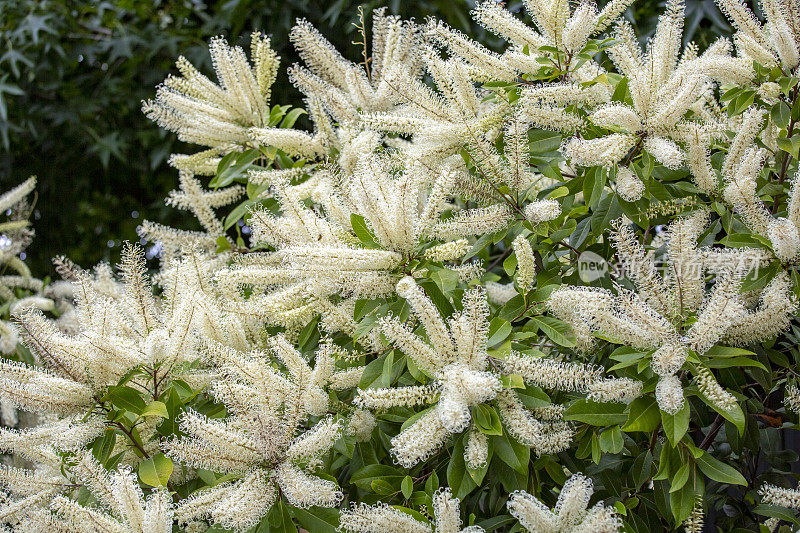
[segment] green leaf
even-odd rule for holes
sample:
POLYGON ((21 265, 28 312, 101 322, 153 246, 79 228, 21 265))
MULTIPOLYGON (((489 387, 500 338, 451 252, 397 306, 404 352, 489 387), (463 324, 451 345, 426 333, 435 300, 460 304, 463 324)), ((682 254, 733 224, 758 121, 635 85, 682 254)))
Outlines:
POLYGON ((498 314, 498 316, 510 321, 517 319, 522 314, 525 309, 525 301, 522 295, 517 295, 507 302, 503 307, 498 314))
POLYGON ((739 403, 734 404, 732 408, 726 411, 719 408, 716 404, 700 393, 699 396, 703 401, 707 405, 737 427, 740 435, 744 435, 746 421, 744 413, 742 409, 738 404, 739 403))
POLYGON ((489 330, 488 334, 487 347, 493 347, 504 342, 512 330, 512 326, 508 321, 500 317, 494 317, 489 324, 489 330))
POLYGON ((549 238, 552 242, 559 242, 566 238, 570 236, 575 232, 577 227, 577 223, 575 219, 569 218, 571 219, 566 220, 562 227, 550 233, 549 238))
POLYGON ((516 519, 512 516, 508 515, 500 515, 477 522, 475 525, 482 527, 485 532, 490 533, 496 531, 507 531, 504 526, 511 526, 516 523, 516 519))
POLYGON ((671 456, 674 449, 664 444, 661 448, 659 460, 658 469, 652 480, 664 480, 668 478, 670 472, 671 456))
POLYGON ((670 505, 676 526, 682 524, 691 512, 694 504, 695 496, 695 492, 693 486, 687 483, 682 486, 682 488, 669 494, 670 505))
POLYGON ((619 102, 624 102, 626 98, 628 87, 628 81, 627 77, 623 77, 620 81, 616 86, 613 93, 612 97, 612 101, 619 102))
POLYGON ((727 109, 728 116, 735 116, 740 114, 754 103, 755 95, 755 90, 748 88, 742 90, 740 94, 728 104, 727 109))
POLYGON ((564 414, 564 419, 570 421, 577 421, 586 423, 595 426, 604 426, 624 423, 627 419, 627 415, 624 412, 627 406, 617 403, 601 403, 580 399, 567 408, 564 414))
MULTIPOLYGON (((378 313, 370 313, 361 320, 356 327, 352 337, 356 340, 360 339, 374 328, 378 321, 378 313)), ((365 377, 362 377, 362 383, 367 383, 367 386, 372 381, 365 382, 365 377)), ((376 361, 374 360, 366 366, 372 365, 376 361)), ((366 385, 361 386, 363 389, 366 385)), ((366 374, 366 368, 365 370, 365 376, 366 374)))
POLYGON ((268 517, 270 527, 268 531, 271 533, 297 533, 297 528, 293 523, 291 515, 287 507, 280 498, 279 498, 270 510, 268 517))
POLYGON ((169 391, 165 399, 165 403, 167 410, 169 416, 164 420, 161 423, 158 428, 159 433, 164 436, 176 434, 179 430, 179 417, 181 410, 185 405, 175 387, 170 387, 169 391))
POLYGON ((252 207, 260 202, 256 200, 252 200, 248 199, 241 203, 230 212, 226 217, 223 224, 223 228, 226 230, 230 228, 246 215, 247 215, 251 208, 252 207))
POLYGON ((510 254, 503 262, 503 266, 504 270, 509 277, 513 277, 513 273, 517 266, 517 259, 516 254, 510 254))
POLYGON ((612 221, 620 217, 622 213, 618 197, 616 194, 608 194, 598 203, 591 217, 591 229, 595 237, 599 237, 602 232, 609 228, 612 221))
POLYGON ((599 440, 599 435, 593 431, 591 439, 591 454, 592 460, 595 464, 599 464, 600 459, 602 455, 602 452, 599 440))
POLYGON ((292 128, 296 121, 301 115, 306 114, 305 110, 301 108, 294 108, 286 114, 281 123, 279 127, 282 128, 292 128))
POLYGON ((134 413, 138 415, 145 409, 146 404, 142 397, 140 392, 128 386, 118 386, 109 388, 105 398, 110 401, 117 407, 134 413))
POLYGON ((603 188, 605 183, 605 175, 604 170, 601 170, 596 167, 593 167, 586 172, 583 184, 583 188, 584 202, 588 205, 593 207, 600 201, 603 188))
MULTIPOLYGON (((505 388, 522 389, 526 388, 523 377, 519 374, 505 374, 500 376, 500 380, 505 388)), ((550 403, 545 401, 544 404, 550 403)))
POLYGON ((376 241, 374 235, 367 225, 364 217, 355 213, 351 213, 350 218, 351 226, 356 236, 366 248, 376 249, 381 247, 376 241))
POLYGON ((776 139, 777 145, 781 150, 790 154, 795 158, 800 158, 800 135, 795 135, 790 138, 782 138, 780 137, 776 139))
POLYGON ((173 463, 170 459, 163 454, 159 453, 141 462, 138 469, 139 477, 142 482, 153 487, 162 486, 166 486, 174 468, 173 463))
MULTIPOLYGON (((458 285, 459 277, 457 272, 446 268, 445 268, 432 272, 429 278, 434 281, 442 294, 448 294, 453 292, 458 285)), ((433 296, 429 294, 429 296, 433 296)))
POLYGON ((624 446, 624 440, 620 426, 613 426, 605 430, 600 435, 600 447, 603 452, 614 454, 620 453, 624 446))
POLYGON ((157 416, 163 418, 169 418, 168 411, 166 405, 162 402, 158 401, 154 401, 145 407, 145 408, 140 414, 140 416, 157 416))
POLYGON ((617 513, 623 516, 627 515, 627 510, 624 504, 620 501, 616 501, 614 504, 614 508, 616 509, 617 513))
POLYGON ((530 318, 529 322, 534 324, 551 340, 557 344, 567 348, 576 346, 577 342, 574 333, 567 323, 557 318, 546 316, 535 316, 530 318))
MULTIPOLYGON (((800 99, 795 96, 791 111, 791 118, 797 123, 800 119, 800 99)), ((799 82, 795 81, 796 85, 799 82)), ((798 78, 793 78, 796 80, 798 78)))
POLYGON ((447 478, 448 484, 456 497, 462 499, 478 486, 467 472, 464 456, 464 436, 462 435, 458 440, 454 448, 447 467, 447 478))
POLYGON ((521 474, 527 474, 530 457, 530 448, 519 443, 514 439, 505 434, 500 436, 492 436, 491 438, 495 456, 499 457, 505 464, 521 474))
POLYGON ((619 362, 608 369, 609 372, 629 367, 634 365, 648 355, 647 352, 639 352, 624 346, 622 346, 614 351, 610 356, 610 358, 619 362), (625 350, 623 352, 619 349, 625 350))
POLYGON ((704 363, 707 368, 719 368, 742 367, 757 367, 767 372, 768 370, 761 362, 745 357, 734 357, 730 358, 726 358, 712 359, 704 363))
MULTIPOLYGON (((321 316, 317 315, 306 324, 300 332, 297 337, 295 344, 302 352, 308 349, 307 343, 315 337, 318 339, 318 332, 317 327, 321 316)), ((312 349, 314 346, 311 346, 312 349)))
POLYGON ((428 477, 425 483, 425 491, 429 496, 433 496, 433 495, 439 487, 439 481, 438 476, 435 471, 428 477))
POLYGON ((221 253, 231 249, 231 245, 229 240, 224 236, 219 236, 216 240, 217 247, 216 249, 216 253, 221 253))
POLYGON ((800 524, 796 516, 794 511, 787 508, 764 504, 760 504, 753 509, 753 512, 762 516, 773 517, 783 520, 796 525, 800 524))
POLYGON ((655 430, 661 420, 660 411, 657 403, 653 397, 643 396, 635 400, 631 403, 627 421, 622 430, 626 432, 645 432, 649 433, 655 430))
POLYGON ((574 248, 578 248, 584 243, 590 232, 591 226, 590 227, 591 218, 587 217, 582 220, 577 224, 575 232, 570 236, 569 240, 569 244, 574 248))
POLYGON ((383 365, 381 374, 380 385, 383 388, 388 388, 391 386, 392 380, 394 361, 394 357, 395 351, 391 349, 386 356, 385 360, 383 361, 383 365))
POLYGON ((478 404, 474 410, 474 416, 476 425, 482 433, 490 435, 503 435, 502 425, 498 414, 494 408, 485 404, 478 404))
POLYGON ((243 176, 246 170, 250 168, 255 160, 263 155, 257 148, 240 153, 234 152, 225 157, 233 155, 234 157, 226 161, 224 157, 218 167, 217 175, 209 182, 209 186, 213 188, 219 188, 228 186, 236 179, 243 176))
POLYGON ((773 121, 778 127, 782 129, 786 129, 789 123, 790 119, 790 110, 788 106, 785 102, 781 101, 772 107, 770 114, 773 121))
POLYGON ((661 410, 661 416, 663 428, 666 435, 673 447, 681 440, 688 430, 690 418, 690 406, 688 401, 684 401, 683 408, 673 415, 672 415, 661 410))
POLYGON ((401 483, 401 491, 403 495, 406 499, 410 498, 413 492, 413 478, 408 474, 401 483))
POLYGON ((749 272, 744 279, 740 287, 740 291, 743 293, 761 289, 767 285, 777 274, 780 269, 780 265, 776 262, 765 268, 754 269, 749 272))
POLYGON ((395 487, 393 486, 387 481, 383 479, 373 479, 370 483, 370 487, 374 493, 382 496, 386 496, 397 492, 395 487))
POLYGON ((296 507, 290 507, 291 513, 300 524, 304 528, 308 531, 316 533, 337 533, 339 522, 339 511, 336 509, 332 509, 321 507, 312 507, 308 509, 303 509, 296 507))
POLYGON ((672 477, 670 481, 670 493, 675 492, 681 489, 686 483, 688 481, 692 466, 693 466, 691 462, 687 461, 681 464, 681 465, 672 477))
POLYGON ((291 105, 276 105, 271 108, 270 112, 268 125, 273 126, 277 125, 291 107, 291 105))
POLYGON ((743 475, 735 468, 722 462, 706 452, 697 459, 697 464, 701 471, 709 478, 720 483, 747 486, 747 482, 743 475))
POLYGON ((713 346, 702 355, 714 358, 723 358, 755 355, 754 352, 740 348, 717 345, 713 346))
POLYGON ((399 486, 406 474, 397 468, 388 465, 376 464, 372 464, 364 467, 353 474, 350 479, 350 483, 354 484, 358 487, 364 489, 369 489, 373 480, 378 479, 382 479, 394 485, 399 486))
POLYGON ((639 455, 634 461, 632 469, 633 478, 636 484, 636 488, 641 487, 650 477, 653 464, 653 458, 652 451, 649 450, 639 455))
POLYGON ((106 460, 110 457, 116 443, 116 439, 117 435, 115 431, 109 428, 104 431, 103 436, 95 441, 92 446, 92 454, 105 466, 106 460))
POLYGON ((720 238, 720 243, 726 246, 735 248, 752 247, 765 248, 766 246, 752 235, 739 233, 732 233, 721 239, 720 238))

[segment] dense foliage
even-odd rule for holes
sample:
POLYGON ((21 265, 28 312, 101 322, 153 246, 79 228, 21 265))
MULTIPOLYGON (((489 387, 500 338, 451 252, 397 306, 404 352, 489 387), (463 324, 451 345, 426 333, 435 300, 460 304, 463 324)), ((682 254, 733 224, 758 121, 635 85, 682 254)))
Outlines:
POLYGON ((800 411, 797 299, 800 294, 800 9, 795 0, 760 2, 761 20, 740 0, 718 0, 720 12, 734 28, 728 37, 685 45, 686 5, 670 0, 644 48, 632 24, 619 19, 632 2, 525 2, 530 24, 494 1, 479 3, 470 14, 480 26, 506 43, 498 53, 435 18, 420 24, 378 10, 357 19, 354 62, 347 59, 307 20, 298 21, 288 36, 299 57, 287 77, 304 97, 302 106, 286 104, 275 84, 283 70, 269 37, 254 31, 246 49, 214 37, 208 46, 214 74, 186 56, 141 108, 145 115, 185 143, 167 159, 180 176, 166 203, 197 218, 194 229, 143 220, 138 235, 161 251, 159 271, 149 275, 141 247, 126 245, 117 274, 107 263, 87 270, 64 258, 56 261, 63 282, 36 281, 19 256, 32 237, 27 221, 32 180, 0 197, 0 209, 9 213, 0 263, 16 272, 0 278, 2 344, 0 446, 8 455, 0 480, 8 494, 0 507, 0 520, 17 531, 308 531, 477 533, 483 531, 580 532, 680 530, 769 531, 799 527, 800 491, 793 489, 797 456, 783 445, 800 411))

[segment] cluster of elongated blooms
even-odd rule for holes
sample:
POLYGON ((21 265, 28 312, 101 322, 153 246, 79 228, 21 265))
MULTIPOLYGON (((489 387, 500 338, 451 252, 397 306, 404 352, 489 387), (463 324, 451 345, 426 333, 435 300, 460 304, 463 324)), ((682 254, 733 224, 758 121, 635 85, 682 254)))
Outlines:
MULTIPOLYGON (((47 284, 32 275, 24 260, 26 248, 30 245, 34 235, 29 219, 32 207, 29 197, 35 189, 37 179, 33 177, 0 195, 0 213, 4 213, 7 219, 0 223, 0 303, 2 307, 0 314, 0 356, 12 358, 16 355, 17 347, 21 339, 21 329, 12 317, 21 314, 30 309, 34 309, 50 314, 54 319, 55 324, 61 331, 73 331, 75 323, 72 288, 69 282, 63 281, 47 284)), ((15 402, 0 397, 0 417, 4 426, 13 427, 19 423, 15 402)))
POLYGON ((575 474, 568 479, 562 488, 555 506, 552 510, 534 496, 524 491, 519 491, 512 494, 508 503, 511 514, 518 519, 521 525, 529 531, 553 533, 562 532, 566 533, 591 532, 605 533, 619 531, 622 523, 614 510, 599 503, 588 509, 589 502, 593 492, 593 482, 581 474, 575 474))
MULTIPOLYGON (((0 263, 5 271, 16 273, 0 277, 0 298, 4 304, 9 306, 9 311, 14 304, 19 305, 14 289, 18 288, 42 290, 42 282, 31 277, 31 272, 19 256, 31 242, 33 233, 29 226, 27 196, 34 190, 36 183, 35 177, 30 179, 10 190, 4 192, 0 198, 0 212, 7 213, 7 219, 0 224, 0 232, 2 236, 0 243, 0 263)), ((0 353, 6 355, 11 353, 15 350, 19 337, 19 330, 8 320, 1 320, 0 325, 0 331, 2 342, 0 346, 0 353)))
MULTIPOLYGON (((725 252, 697 247, 697 240, 706 225, 707 213, 701 211, 675 221, 666 231, 665 273, 659 274, 654 259, 635 238, 629 227, 619 224, 611 238, 626 276, 634 286, 634 291, 618 285, 616 294, 603 288, 563 286, 552 293, 549 302, 551 311, 571 325, 583 350, 592 349, 595 339, 593 334, 599 332, 614 342, 652 353, 651 368, 659 378, 656 390, 658 405, 665 412, 675 414, 685 405, 683 386, 679 374, 690 355, 701 357, 719 341, 741 345, 773 338, 788 327, 796 307, 787 274, 778 275, 763 290, 755 307, 748 308, 740 291, 741 284, 748 271, 738 265, 757 266, 762 259, 760 252, 746 249, 725 252), (706 278, 709 271, 715 278, 713 289, 706 295, 706 278), (694 318, 689 325, 685 320, 691 314, 694 318)), ((692 371, 699 389, 712 403, 723 411, 730 410, 736 403, 736 398, 720 386, 709 369, 700 364, 692 371)))
MULTIPOLYGON (((306 21, 299 20, 290 37, 303 63, 289 67, 289 77, 305 99, 305 110, 269 104, 280 61, 262 34, 252 34, 249 54, 217 37, 209 45, 216 83, 183 58, 143 109, 149 118, 202 151, 170 157, 180 177, 166 204, 193 214, 202 230, 186 231, 146 221, 138 231, 162 250, 159 271, 150 274, 140 248, 127 246, 117 273, 106 263, 87 271, 62 258, 56 263, 64 281, 47 285, 32 277, 19 256, 32 237, 26 218, 33 179, 0 196, 0 211, 11 215, 0 227, 0 351, 10 357, 0 362, 1 446, 8 460, 0 469, 0 522, 13 531, 201 532, 211 527, 243 532, 283 524, 321 507, 340 510, 334 522, 344 532, 478 533, 485 530, 462 504, 468 498, 478 516, 501 512, 531 533, 622 531, 621 501, 591 503, 593 479, 548 461, 609 451, 624 438, 610 429, 594 435, 574 407, 591 405, 612 417, 652 400, 665 421, 690 410, 687 398, 696 395, 731 421, 744 403, 715 375, 717 348, 744 347, 774 340, 789 328, 797 309, 789 268, 800 258, 800 177, 784 193, 763 178, 778 167, 780 188, 796 166, 777 139, 793 129, 765 107, 787 93, 777 82, 760 82, 764 67, 800 76, 800 11, 795 1, 763 0, 764 25, 738 0, 717 1, 736 29, 733 42, 721 38, 701 53, 693 44, 682 48, 684 5, 670 0, 646 49, 621 16, 633 0, 612 0, 606 3, 526 0, 532 28, 495 1, 478 2, 472 16, 509 45, 498 54, 437 20, 421 25, 375 10, 369 49, 362 18, 363 62, 350 62, 306 21), (553 493, 532 482, 514 490, 486 474, 501 458, 514 471, 532 452, 556 483, 553 493), (593 250, 614 250, 614 275, 582 284, 574 266, 590 229, 593 250), (644 354, 637 372, 614 373, 600 355, 610 343, 644 354), (407 473, 401 489, 377 478, 367 485, 352 469, 383 466, 407 473), (719 90, 753 86, 752 97, 741 113, 725 112, 719 90), (724 226, 727 235, 748 232, 743 245, 723 247, 714 237, 724 226), (663 201, 664 191, 687 191, 697 199, 663 201), (746 282, 759 268, 773 273, 764 284, 746 282), (37 415, 18 429, 16 408, 37 415), (462 477, 491 495, 474 499, 462 477), (292 127, 305 111, 314 130, 292 127), (437 469, 451 485, 439 487, 437 469)), ((765 483, 759 493, 763 504, 800 509, 798 491, 765 483)), ((688 532, 702 529, 705 499, 695 493, 692 504, 672 512, 688 532)), ((786 411, 800 410, 800 391, 791 382, 784 387, 786 411)), ((702 458, 720 427, 706 444, 684 448, 702 458)), ((650 453, 659 442, 660 422, 648 443, 650 453)))

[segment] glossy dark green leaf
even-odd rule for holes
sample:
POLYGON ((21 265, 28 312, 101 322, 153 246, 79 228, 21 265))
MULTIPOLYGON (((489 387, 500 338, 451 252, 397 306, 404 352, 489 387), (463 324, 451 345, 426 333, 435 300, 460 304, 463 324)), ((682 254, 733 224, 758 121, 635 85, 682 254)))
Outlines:
POLYGON ((527 474, 528 464, 530 457, 530 448, 519 443, 514 439, 506 434, 499 436, 491 436, 494 451, 494 455, 514 470, 523 474, 527 474))
POLYGON ((473 410, 476 425, 481 432, 488 435, 503 435, 503 430, 499 415, 493 407, 486 404, 478 404, 473 410))
POLYGON ((147 405, 142 397, 142 393, 128 386, 117 386, 109 388, 106 394, 106 398, 110 401, 117 407, 140 415, 147 405))
POLYGON ((602 452, 616 454, 622 450, 624 445, 624 440, 622 432, 619 426, 613 426, 603 431, 600 435, 600 447, 602 452))
POLYGON ((644 396, 635 400, 631 403, 627 421, 622 428, 623 431, 630 432, 645 432, 649 433, 655 430, 661 420, 660 410, 654 397, 644 396))
POLYGON ((307 531, 317 533, 337 533, 339 522, 339 510, 320 507, 313 507, 306 509, 295 507, 290 507, 290 512, 295 518, 307 531))
POLYGON ((699 468, 706 476, 715 481, 722 483, 747 486, 747 481, 741 473, 735 468, 717 459, 707 452, 697 459, 697 464, 699 468))
POLYGON ((689 427, 690 415, 690 406, 688 401, 685 401, 683 407, 674 415, 661 411, 661 415, 663 430, 672 446, 676 446, 686 433, 689 427))
POLYGON ((380 246, 377 242, 374 235, 368 226, 363 216, 351 212, 350 219, 351 226, 356 236, 366 248, 380 248, 380 246))
POLYGON ((625 412, 626 406, 622 404, 614 403, 605 403, 595 402, 582 399, 576 401, 565 410, 564 415, 564 419, 574 421, 583 422, 595 426, 605 426, 624 423, 627 419, 625 412))
POLYGON ((544 316, 535 316, 530 318, 529 323, 535 324, 548 338, 557 344, 564 347, 574 347, 577 343, 574 332, 567 323, 554 317, 544 316))

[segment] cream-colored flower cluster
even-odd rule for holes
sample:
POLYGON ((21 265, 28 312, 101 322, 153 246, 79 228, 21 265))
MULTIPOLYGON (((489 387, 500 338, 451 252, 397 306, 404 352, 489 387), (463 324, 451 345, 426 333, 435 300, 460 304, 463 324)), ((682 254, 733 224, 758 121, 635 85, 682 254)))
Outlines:
MULTIPOLYGON (((370 506, 362 503, 342 512, 340 520, 340 530, 350 533, 433 533, 434 529, 430 524, 421 521, 401 511, 380 503, 370 506)), ((438 533, 484 533, 484 528, 477 526, 470 526, 462 528, 459 499, 454 497, 449 489, 444 489, 436 492, 433 497, 433 510, 435 530, 438 533)))
POLYGON ((725 181, 724 198, 741 217, 743 221, 752 232, 767 239, 770 243, 775 256, 782 262, 796 262, 800 256, 800 189, 797 175, 792 182, 785 217, 779 217, 771 213, 759 196, 757 181, 766 162, 768 150, 758 145, 759 135, 764 127, 766 112, 754 105, 744 113, 738 130, 730 145, 730 149, 724 160, 722 174, 725 181))
MULTIPOLYGON (((728 270, 717 272, 713 289, 706 295, 706 274, 710 270, 704 259, 714 252, 697 248, 697 238, 705 227, 707 214, 699 212, 674 222, 667 230, 667 256, 663 275, 658 272, 654 258, 636 240, 630 228, 619 221, 612 239, 625 275, 635 286, 635 292, 618 285, 617 293, 594 287, 560 287, 552 293, 548 303, 551 311, 572 326, 581 349, 588 351, 596 341, 594 333, 598 332, 617 343, 652 353, 651 368, 659 378, 655 396, 661 409, 674 415, 685 403, 680 373, 690 355, 701 356, 720 341, 738 344, 747 344, 774 337, 787 327, 797 306, 787 276, 782 274, 774 278, 761 294, 759 305, 749 310, 740 294, 741 283, 750 268, 758 267, 758 263, 737 269, 738 261, 730 261, 728 270), (687 324, 686 319, 692 314, 697 318, 687 324)), ((725 412, 736 404, 736 398, 722 388, 708 368, 698 367, 695 380, 701 392, 715 405, 725 412)))
POLYGON ((615 380, 602 377, 602 372, 579 364, 566 365, 545 359, 536 359, 512 353, 506 360, 496 360, 487 353, 489 309, 484 291, 475 289, 465 292, 462 302, 463 309, 445 321, 434 304, 411 277, 405 277, 397 284, 397 293, 408 302, 424 328, 428 343, 396 317, 382 318, 378 327, 392 345, 403 351, 430 380, 425 384, 394 388, 359 389, 355 402, 360 407, 377 410, 400 406, 434 405, 392 439, 391 453, 399 464, 409 467, 427 459, 444 445, 449 435, 469 430, 465 456, 466 463, 475 468, 485 463, 488 443, 472 419, 470 408, 494 402, 507 430, 518 440, 542 454, 559 452, 569 446, 573 429, 561 418, 562 408, 527 410, 513 390, 503 387, 501 377, 516 374, 532 384, 555 390, 586 393, 595 401, 630 401, 640 394, 641 383, 626 379, 615 380))
MULTIPOLYGON (((185 261, 163 274, 164 296, 156 299, 146 272, 144 256, 137 246, 125 248, 118 280, 107 265, 100 265, 93 274, 63 262, 62 272, 73 280, 75 307, 71 312, 71 327, 58 327, 66 322, 49 319, 38 309, 24 309, 17 317, 19 329, 35 360, 35 365, 9 361, 0 361, 0 395, 4 401, 41 416, 38 425, 20 430, 0 429, 0 445, 4 451, 25 459, 28 463, 7 467, 0 476, 0 483, 26 499, 9 501, 17 507, 12 515, 18 520, 48 502, 48 497, 76 486, 62 477, 63 456, 80 452, 109 428, 125 427, 112 417, 113 410, 105 397, 106 391, 127 375, 127 386, 156 400, 163 389, 178 377, 201 388, 207 377, 192 372, 187 366, 199 357, 199 337, 208 330, 204 321, 209 305, 200 305, 203 284, 185 261)), ((144 417, 137 424, 138 439, 134 442, 116 441, 113 449, 121 465, 136 466, 146 458, 159 452, 162 442, 156 430, 159 418, 144 417)), ((77 518, 83 510, 68 506, 62 510, 77 518)))
POLYGON ((780 65, 788 71, 795 69, 800 63, 800 16, 797 3, 793 0, 783 2, 772 0, 758 1, 767 24, 762 24, 746 4, 738 0, 717 0, 718 5, 737 30, 734 36, 734 41, 740 55, 766 66, 780 65))
POLYGON ((271 353, 257 352, 243 353, 221 344, 211 345, 205 356, 218 371, 211 388, 213 395, 228 408, 229 416, 222 422, 188 410, 180 423, 184 437, 172 439, 165 447, 169 455, 184 464, 226 474, 233 479, 196 493, 176 506, 175 515, 182 524, 206 518, 226 528, 243 531, 256 525, 268 512, 279 496, 292 506, 304 508, 313 506, 334 507, 342 500, 342 494, 336 483, 313 474, 321 459, 341 436, 343 427, 341 422, 327 415, 329 399, 324 387, 337 382, 337 375, 347 371, 336 370, 333 347, 324 343, 316 353, 313 369, 283 335, 267 340, 271 353), (310 417, 322 417, 311 428, 305 427, 310 417), (283 372, 276 367, 276 361, 287 370, 283 372))
POLYGON ((156 488, 146 499, 135 475, 127 466, 112 472, 105 470, 89 452, 85 453, 74 468, 74 481, 86 487, 98 502, 98 506, 82 505, 63 495, 54 496, 49 507, 34 511, 26 510, 30 514, 21 522, 21 530, 33 533, 53 532, 58 533, 72 532, 77 533, 170 533, 174 522, 172 500, 166 488, 156 488))
POLYGON ((270 46, 269 39, 256 33, 252 35, 251 53, 252 67, 248 61, 244 51, 239 47, 230 47, 222 37, 212 39, 209 48, 219 84, 214 83, 181 56, 177 63, 181 76, 169 76, 158 89, 156 98, 143 104, 145 114, 165 129, 175 132, 180 140, 212 148, 203 154, 213 162, 213 158, 253 140, 252 128, 263 128, 269 125, 270 109, 268 105, 272 84, 278 72, 279 59, 270 46))
MULTIPOLYGON (((641 147, 667 168, 676 169, 681 167, 686 156, 679 144, 696 125, 685 120, 688 111, 697 105, 698 97, 709 90, 713 81, 746 81, 751 74, 751 68, 745 60, 730 57, 727 43, 721 40, 714 44, 701 56, 697 56, 695 48, 687 47, 679 58, 684 20, 684 6, 681 1, 673 0, 668 3, 665 14, 660 18, 656 32, 646 52, 642 53, 632 28, 626 21, 617 25, 615 36, 617 43, 609 49, 609 54, 618 70, 626 76, 633 106, 615 102, 596 107, 589 113, 589 119, 594 125, 612 131, 609 135, 588 139, 576 137, 565 142, 563 150, 568 159, 580 166, 611 166, 620 163, 635 148, 641 147)), ((628 166, 620 166, 619 171, 627 181, 631 180, 628 166)), ((629 194, 631 198, 637 199, 638 194, 629 194)))
MULTIPOLYGON (((70 329, 72 289, 68 282, 58 282, 46 284, 40 279, 34 277, 22 258, 25 250, 30 244, 34 234, 28 219, 31 209, 28 198, 34 191, 36 186, 36 178, 32 177, 0 195, 0 213, 7 215, 7 220, 0 223, 0 302, 10 315, 21 313, 26 309, 38 309, 44 312, 54 312, 62 318, 57 321, 60 329, 70 329)), ((14 353, 20 340, 20 331, 18 325, 2 317, 0 321, 0 355, 10 355, 14 353)), ((0 402, 3 420, 14 425, 16 418, 15 410, 10 402, 0 402)))
MULTIPOLYGON (((303 63, 289 68, 290 79, 302 93, 313 130, 279 126, 285 110, 268 102, 280 61, 263 35, 253 34, 250 54, 215 37, 209 46, 217 84, 184 60, 143 107, 148 117, 204 151, 171 156, 180 183, 166 204, 194 215, 203 230, 184 231, 145 221, 139 233, 162 249, 160 269, 150 277, 140 249, 126 248, 118 278, 107 264, 87 272, 62 259, 58 269, 73 285, 41 286, 17 258, 30 233, 22 219, 0 224, 12 246, 0 245, 0 262, 20 275, 0 277, 0 295, 18 322, 0 321, 0 349, 8 354, 21 337, 35 358, 33 364, 0 361, 0 393, 5 421, 9 404, 43 415, 34 428, 0 428, 0 447, 18 462, 1 470, 0 520, 22 532, 95 531, 142 533, 222 528, 241 532, 319 507, 341 509, 340 529, 349 532, 479 533, 482 526, 464 526, 464 486, 481 483, 494 461, 536 454, 547 468, 580 439, 599 437, 569 416, 572 405, 624 410, 642 395, 653 395, 661 411, 674 415, 686 407, 685 391, 731 417, 742 401, 715 378, 715 348, 772 341, 788 329, 797 307, 787 267, 800 257, 800 178, 795 178, 784 204, 776 203, 784 184, 763 179, 767 167, 793 164, 777 149, 780 130, 762 102, 778 102, 786 90, 777 82, 752 83, 760 71, 752 61, 797 73, 800 22, 794 2, 763 1, 764 26, 737 0, 718 0, 737 29, 735 46, 721 38, 701 53, 693 44, 682 48, 684 2, 670 0, 645 50, 628 22, 617 22, 632 0, 610 0, 599 10, 594 2, 525 0, 531 28, 496 1, 479 2, 472 16, 509 45, 497 54, 436 19, 421 25, 376 11, 372 17, 370 50, 362 16, 363 62, 350 62, 304 19, 290 33, 303 63), (575 286, 585 249, 617 251, 611 279, 575 286), (614 374, 598 341, 630 347, 648 363, 614 374), (760 99, 739 115, 722 109, 717 90, 750 85, 760 99), (377 478, 366 488, 345 478, 355 468, 377 466, 408 474, 400 486, 377 478), (119 386, 147 399, 148 414, 131 418, 111 407, 119 386), (176 466, 147 497, 136 479, 158 457, 176 466), (419 490, 423 479, 438 480, 448 455, 465 469, 463 487, 448 469, 449 488, 419 490), (159 428, 168 399, 158 394, 174 384, 189 407, 159 428), (724 229, 728 237, 749 231, 751 248, 711 245, 724 229), (777 274, 743 292, 747 275, 762 268, 777 274), (36 296, 17 299, 16 289, 30 290, 36 296), (655 203, 676 190, 687 195, 655 203), (424 513, 378 502, 400 502, 424 513), (601 46, 612 60, 600 66, 601 46), (599 36, 614 25, 613 41, 599 36), (640 239, 630 219, 644 228, 640 239)), ((511 492, 507 509, 527 531, 584 533, 620 531, 623 519, 602 502, 590 507, 593 481, 575 473, 560 490, 554 510, 526 491, 511 492)), ((0 211, 22 212, 33 180, 0 197, 0 211)), ((796 492, 765 485, 763 502, 797 508, 796 492)), ((702 499, 697 500, 684 524, 689 531, 702 528, 702 499)), ((785 406, 795 412, 800 404, 797 386, 786 385, 785 406)), ((638 443, 625 436, 626 451, 638 443)))
POLYGON ((510 512, 526 530, 531 532, 554 533, 612 533, 620 530, 622 526, 620 518, 613 509, 600 503, 588 509, 589 501, 593 493, 593 482, 581 474, 575 474, 568 479, 561 490, 555 508, 551 510, 535 496, 523 491, 515 492, 510 497, 507 505, 510 512))
POLYGON ((796 510, 800 508, 800 491, 793 489, 789 489, 766 483, 759 490, 763 503, 796 510))

